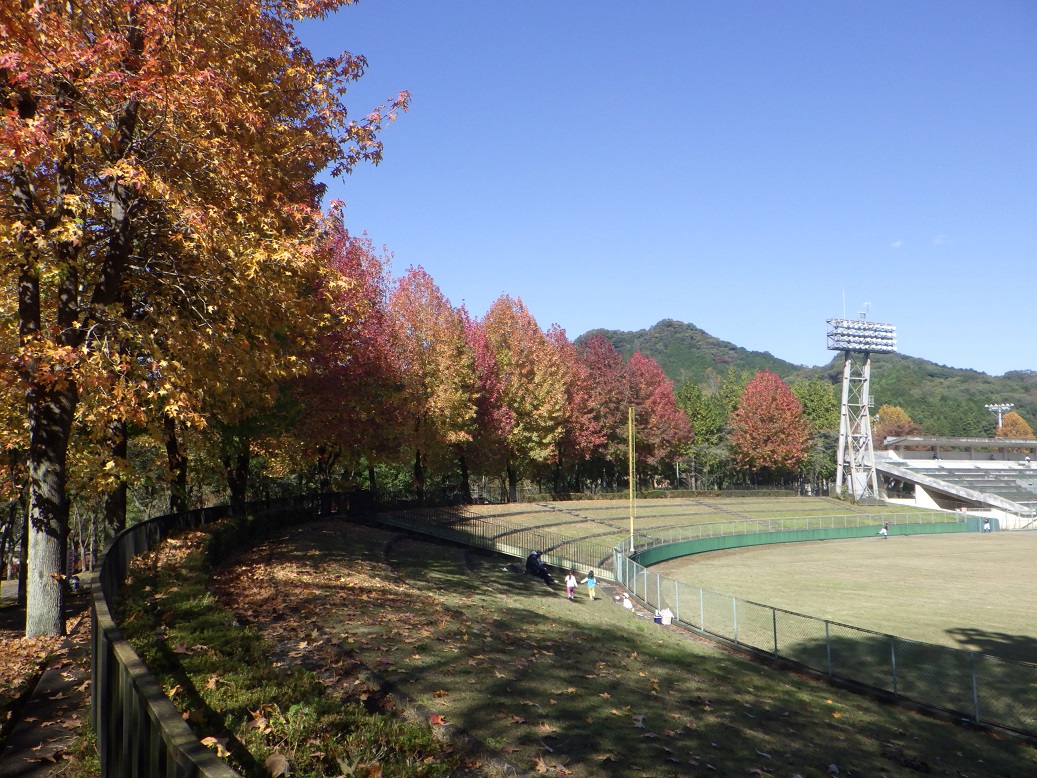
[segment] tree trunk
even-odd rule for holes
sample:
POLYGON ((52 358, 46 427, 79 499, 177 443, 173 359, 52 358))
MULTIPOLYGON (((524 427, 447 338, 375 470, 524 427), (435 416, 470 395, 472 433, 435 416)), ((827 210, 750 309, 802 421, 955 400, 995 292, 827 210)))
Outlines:
POLYGON ((368 475, 372 501, 377 502, 377 486, 375 469, 374 464, 368 463, 368 475))
POLYGON ((425 482, 424 469, 421 460, 421 452, 419 450, 415 452, 414 475, 418 500, 419 504, 424 504, 425 482))
MULTIPOLYGON (((117 485, 105 496, 104 512, 105 523, 111 530, 114 535, 125 529, 126 523, 127 501, 127 484, 120 468, 117 485)), ((128 453, 128 444, 126 423, 124 419, 115 419, 109 426, 109 431, 111 446, 111 456, 120 466, 127 461, 128 453)))
POLYGON ((460 485, 463 497, 464 504, 471 505, 474 501, 472 495, 471 487, 469 477, 469 473, 466 456, 462 453, 459 458, 459 464, 461 477, 461 481, 460 485))
POLYGON ((223 461, 230 495, 231 506, 238 507, 245 504, 247 496, 248 478, 251 457, 250 442, 247 438, 240 441, 236 452, 225 453, 223 461))
POLYGON ((27 394, 30 442, 29 455, 28 567, 26 637, 65 634, 63 614, 64 596, 61 573, 64 568, 68 529, 68 505, 65 492, 67 451, 73 416, 78 396, 75 384, 65 380, 45 387, 33 386, 27 394))
POLYGON ((9 564, 14 555, 13 542, 13 532, 14 510, 10 512, 10 521, 4 524, 3 530, 0 534, 0 581, 5 577, 10 578, 10 569, 9 564))
POLYGON ((18 579, 19 584, 17 604, 21 607, 27 607, 28 555, 29 529, 29 519, 27 506, 22 506, 22 530, 19 554, 18 579))
POLYGON ((171 416, 166 415, 164 423, 165 427, 167 460, 170 473, 170 484, 169 509, 171 513, 184 513, 187 509, 187 460, 181 449, 177 434, 177 427, 176 420, 171 416))
POLYGON ((508 482, 508 501, 511 503, 517 502, 517 471, 509 460, 506 467, 508 482))

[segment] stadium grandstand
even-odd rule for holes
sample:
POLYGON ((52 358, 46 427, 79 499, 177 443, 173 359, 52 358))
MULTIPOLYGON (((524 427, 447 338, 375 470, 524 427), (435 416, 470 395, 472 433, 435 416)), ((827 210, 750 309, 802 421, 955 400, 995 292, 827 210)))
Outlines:
POLYGON ((1037 527, 1037 441, 1031 440, 908 436, 884 439, 884 450, 875 450, 875 467, 889 502, 983 514, 998 518, 1003 528, 1037 527))

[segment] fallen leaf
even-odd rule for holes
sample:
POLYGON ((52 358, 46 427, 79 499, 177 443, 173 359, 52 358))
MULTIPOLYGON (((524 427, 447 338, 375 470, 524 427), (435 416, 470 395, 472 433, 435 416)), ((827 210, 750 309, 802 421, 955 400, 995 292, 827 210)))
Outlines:
POLYGON ((210 748, 215 747, 217 757, 224 758, 230 755, 229 751, 226 747, 228 740, 227 738, 219 739, 213 736, 209 736, 201 740, 202 745, 210 748))
POLYGON ((430 722, 434 725, 446 725, 446 721, 445 717, 439 714, 433 714, 429 716, 430 722))
POLYGON ((251 721, 246 724, 246 728, 259 730, 261 733, 266 734, 272 731, 272 727, 266 717, 259 711, 254 712, 250 711, 253 717, 251 721))
POLYGON ((276 752, 267 758, 265 765, 270 778, 276 778, 289 775, 289 762, 286 756, 276 752))
POLYGON ((645 728, 645 716, 638 714, 632 717, 633 723, 634 728, 645 728))

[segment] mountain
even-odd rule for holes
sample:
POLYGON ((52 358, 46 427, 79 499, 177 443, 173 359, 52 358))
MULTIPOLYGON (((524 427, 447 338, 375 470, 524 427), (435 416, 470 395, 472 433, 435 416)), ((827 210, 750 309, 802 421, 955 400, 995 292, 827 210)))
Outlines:
MULTIPOLYGON (((876 355, 872 358, 871 393, 876 409, 884 404, 899 405, 929 434, 955 436, 992 436, 996 428, 996 417, 984 406, 995 403, 1015 403, 1015 408, 1033 427, 1037 429, 1037 372, 1030 370, 1013 371, 1001 376, 992 376, 978 371, 946 367, 924 359, 895 353, 876 355)), ((813 367, 797 365, 778 358, 767 352, 750 351, 714 337, 691 324, 665 319, 648 329, 633 332, 599 329, 592 330, 575 339, 578 345, 593 335, 603 335, 627 358, 637 351, 654 358, 675 383, 691 380, 702 385, 709 367, 723 378, 732 368, 736 371, 766 369, 789 381, 822 377, 837 385, 841 385, 844 363, 842 355, 836 352, 828 365, 813 367)))
POLYGON ((627 358, 637 351, 656 360, 671 379, 678 383, 688 378, 699 383, 704 382, 708 367, 723 376, 732 368, 737 371, 766 369, 788 379, 807 368, 780 359, 767 352, 750 351, 714 337, 694 325, 665 318, 649 329, 633 332, 599 329, 591 330, 575 340, 578 346, 593 335, 603 335, 627 358))

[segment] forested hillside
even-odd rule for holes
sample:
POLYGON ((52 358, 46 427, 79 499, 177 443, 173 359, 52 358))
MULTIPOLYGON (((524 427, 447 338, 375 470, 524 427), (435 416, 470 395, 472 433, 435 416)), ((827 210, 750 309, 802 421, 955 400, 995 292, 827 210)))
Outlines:
MULTIPOLYGON (((947 367, 916 357, 899 354, 875 355, 872 361, 872 395, 876 407, 887 404, 902 407, 927 434, 955 436, 993 436, 997 418, 983 406, 994 403, 1014 403, 1016 411, 1032 424, 1037 423, 1037 372, 1031 369, 1012 371, 1002 376, 991 376, 978 371, 947 367)), ((575 341, 580 344, 593 335, 602 334, 627 358, 637 350, 657 360, 668 376, 678 384, 689 379, 701 385, 708 381, 708 369, 725 376, 729 371, 769 370, 788 380, 822 377, 837 385, 842 381, 843 355, 834 352, 830 364, 816 367, 800 366, 780 359, 767 352, 750 351, 714 337, 694 325, 666 319, 646 330, 627 332, 599 329, 586 333, 575 341)))
POLYGON ((730 370, 768 370, 786 379, 803 372, 805 368, 780 359, 767 352, 751 351, 719 339, 691 324, 665 319, 648 329, 633 332, 599 329, 591 330, 575 340, 579 346, 594 335, 603 335, 628 359, 636 350, 656 360, 671 380, 678 384, 687 379, 700 383, 706 380, 708 369, 725 375, 730 370))

